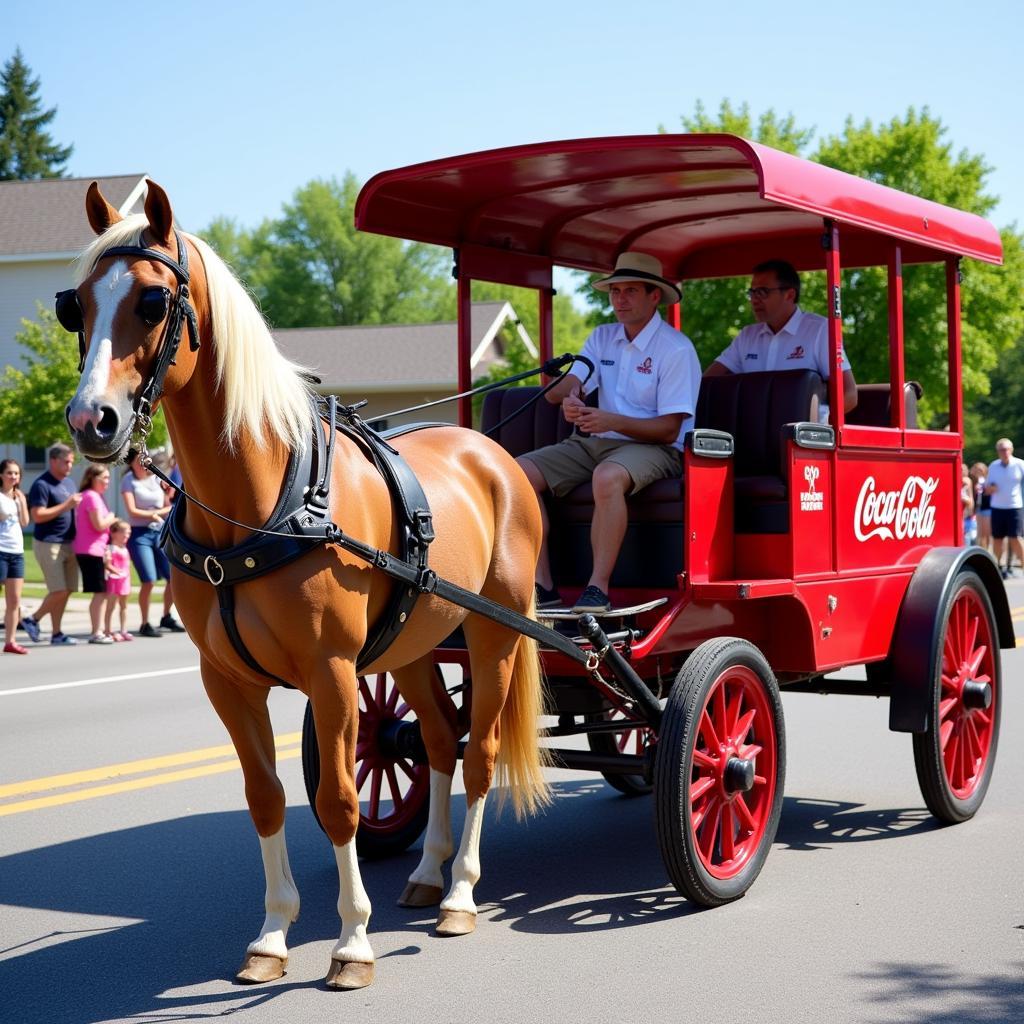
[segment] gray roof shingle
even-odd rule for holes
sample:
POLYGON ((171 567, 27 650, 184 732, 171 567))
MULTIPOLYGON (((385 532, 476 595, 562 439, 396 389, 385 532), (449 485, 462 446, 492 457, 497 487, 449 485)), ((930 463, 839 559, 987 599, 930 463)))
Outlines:
POLYGON ((77 253, 93 240, 94 236, 85 216, 84 207, 86 192, 91 181, 97 180, 104 195, 115 208, 121 209, 145 175, 135 174, 108 177, 68 178, 0 182, 0 257, 49 253, 77 253))

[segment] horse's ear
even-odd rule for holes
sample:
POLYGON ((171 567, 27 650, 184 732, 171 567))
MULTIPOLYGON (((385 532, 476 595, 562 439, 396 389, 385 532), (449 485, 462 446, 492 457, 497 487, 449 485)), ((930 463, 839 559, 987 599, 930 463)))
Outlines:
POLYGON ((151 231, 156 241, 168 247, 173 247, 174 234, 173 219, 173 214, 170 202, 164 190, 155 182, 147 178, 146 181, 148 189, 144 207, 151 231))
POLYGON ((86 200, 86 209, 88 221, 96 234, 101 235, 114 224, 124 219, 121 213, 111 205, 101 193, 98 182, 93 181, 88 188, 86 200))

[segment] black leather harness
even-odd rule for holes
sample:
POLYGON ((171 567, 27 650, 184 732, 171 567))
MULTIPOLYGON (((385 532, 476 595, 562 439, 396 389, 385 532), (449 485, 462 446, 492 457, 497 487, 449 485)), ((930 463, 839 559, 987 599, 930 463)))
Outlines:
MULTIPOLYGON (((293 561, 328 539, 330 532, 330 482, 335 440, 339 430, 352 439, 374 464, 387 484, 399 529, 399 559, 416 565, 421 575, 426 574, 429 544, 434 538, 430 505, 412 469, 386 439, 419 429, 450 424, 422 423, 399 427, 382 435, 368 427, 352 408, 338 405, 334 397, 314 399, 312 414, 312 442, 301 455, 290 454, 278 503, 260 533, 255 531, 239 544, 226 549, 211 549, 192 541, 184 532, 186 501, 180 491, 161 534, 161 543, 170 561, 185 574, 208 581, 217 592, 222 622, 235 651, 250 668, 286 686, 292 685, 262 667, 243 643, 235 619, 235 586, 263 575, 293 561), (319 421, 328 424, 326 445, 319 421)), ((422 590, 400 584, 357 659, 357 671, 380 657, 401 631, 422 590)))

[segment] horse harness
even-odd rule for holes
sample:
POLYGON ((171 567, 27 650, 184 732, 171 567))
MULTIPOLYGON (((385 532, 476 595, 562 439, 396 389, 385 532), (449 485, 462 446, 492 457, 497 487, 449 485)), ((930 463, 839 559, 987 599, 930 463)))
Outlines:
MULTIPOLYGON (((264 575, 299 558, 319 544, 331 540, 330 481, 335 441, 338 430, 355 441, 365 456, 373 462, 388 486, 399 527, 399 560, 416 565, 421 578, 428 576, 427 551, 434 536, 429 503, 412 469, 384 437, 365 424, 352 407, 339 406, 335 397, 313 399, 312 444, 300 455, 290 454, 279 500, 265 525, 238 545, 225 549, 210 549, 189 539, 184 532, 186 503, 180 491, 162 530, 161 543, 170 561, 185 574, 208 581, 216 589, 222 622, 236 653, 252 669, 286 686, 292 685, 262 667, 247 648, 239 632, 235 618, 235 586, 264 575), (321 428, 321 420, 328 425, 326 443, 321 428)), ((357 657, 357 671, 379 658, 402 630, 420 593, 428 591, 420 586, 398 585, 372 635, 357 657)), ((414 424, 388 432, 388 438, 427 426, 441 426, 446 424, 414 424)))

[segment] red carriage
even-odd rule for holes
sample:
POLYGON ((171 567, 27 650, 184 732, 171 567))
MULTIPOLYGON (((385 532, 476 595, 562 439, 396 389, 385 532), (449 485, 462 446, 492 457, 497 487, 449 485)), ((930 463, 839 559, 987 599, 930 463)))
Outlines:
MULTIPOLYGON (((622 250, 639 249, 659 258, 670 279, 687 280, 744 275, 759 261, 776 257, 826 275, 831 371, 827 385, 810 370, 705 378, 681 479, 662 480, 630 499, 629 528, 612 582, 613 613, 564 633, 568 613, 549 616, 562 631, 540 639, 554 724, 547 736, 585 735, 589 749, 555 749, 555 764, 598 771, 623 793, 654 793, 658 833, 667 870, 681 892, 707 906, 741 897, 762 867, 781 814, 786 753, 780 690, 888 696, 891 729, 911 733, 914 762, 926 805, 944 823, 971 818, 985 797, 996 752, 1001 704, 1000 649, 1015 644, 1005 591, 990 555, 962 545, 960 478, 962 436, 960 259, 1002 261, 996 230, 982 219, 727 135, 661 135, 547 143, 472 154, 381 173, 364 186, 355 213, 359 229, 453 248, 458 283, 460 392, 469 389, 469 306, 473 279, 534 288, 539 294, 541 357, 552 356, 552 267, 607 273, 622 250), (948 429, 924 429, 917 421, 918 386, 904 375, 902 267, 923 262, 945 267, 948 329, 948 429), (884 266, 888 271, 889 379, 860 385, 857 408, 844 416, 841 388, 842 268, 884 266), (816 396, 829 401, 830 423, 818 425, 809 414, 816 396), (834 678, 837 669, 866 665, 866 683, 834 678), (554 636, 572 636, 576 656, 554 636)), ((362 852, 379 855, 406 847, 426 826, 428 774, 416 723, 387 676, 363 678, 358 773, 363 803, 358 840, 362 852)), ((482 430, 502 423, 495 437, 514 456, 555 440, 571 430, 552 405, 528 402, 537 389, 511 388, 487 395, 482 430)), ((583 487, 550 507, 555 574, 567 586, 587 580, 592 492, 583 487)), ((304 767, 312 803, 320 777, 311 716, 307 714, 304 767)), ((467 658, 457 633, 435 651, 436 664, 460 664, 470 693, 467 658)), ((461 399, 460 422, 470 425, 470 399, 461 399)))

